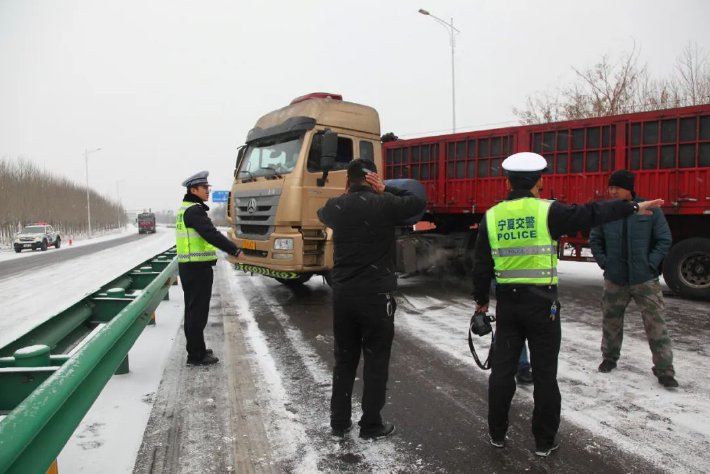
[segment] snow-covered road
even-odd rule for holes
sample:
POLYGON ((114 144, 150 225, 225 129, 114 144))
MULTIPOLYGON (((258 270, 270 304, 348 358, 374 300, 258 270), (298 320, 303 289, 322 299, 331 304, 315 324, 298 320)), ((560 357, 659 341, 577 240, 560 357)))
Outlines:
MULTIPOLYGON (((649 461, 663 472, 710 472, 710 377, 710 346, 709 303, 667 298, 669 327, 674 344, 675 365, 681 388, 667 391, 652 377, 650 354, 635 306, 628 311, 624 344, 618 369, 609 374, 598 373, 600 335, 598 297, 602 274, 594 264, 560 262, 563 341, 560 356, 559 380, 563 398, 563 424, 593 434, 589 439, 576 440, 589 452, 604 456, 609 450, 632 454, 649 461), (565 286, 587 291, 565 291, 565 286)), ((179 287, 171 287, 171 300, 160 305, 158 327, 146 330, 132 351, 132 373, 112 379, 60 457, 66 472, 95 472, 99 469, 130 473, 169 348, 178 337, 182 294, 179 287), (141 365, 147 357, 151 368, 141 365)), ((339 449, 336 445, 323 446, 309 436, 304 417, 320 416, 312 406, 299 406, 294 394, 284 388, 295 375, 272 353, 267 335, 255 319, 255 301, 236 280, 233 268, 223 262, 216 269, 222 296, 238 317, 244 330, 251 364, 257 371, 257 385, 263 388, 264 426, 277 458, 292 458, 290 463, 299 473, 317 469, 320 457, 339 449)), ((141 245, 119 246, 76 261, 49 266, 40 273, 34 272, 0 282, 6 310, 0 320, 0 346, 37 324, 37 319, 56 312, 92 292, 112 278, 171 245, 173 233, 165 229, 150 239, 141 239, 141 245)), ((397 321, 398 338, 412 338, 452 366, 462 366, 476 384, 486 385, 487 373, 470 369, 472 362, 465 340, 465 327, 473 306, 465 292, 446 297, 414 291, 417 283, 405 278, 401 283, 397 321)), ((313 394, 322 397, 330 383, 329 361, 312 348, 313 338, 305 337, 299 324, 280 310, 280 302, 272 297, 274 283, 259 276, 248 280, 253 294, 260 294, 259 304, 267 304, 301 359, 307 361, 308 379, 316 382, 313 394)), ((402 453, 387 444, 377 446, 361 445, 357 455, 366 458, 369 466, 389 467, 394 471, 415 467, 417 459, 402 459, 402 453)), ((519 389, 514 404, 531 404, 532 391, 519 389)), ((315 429, 327 430, 327 414, 320 414, 324 419, 315 421, 315 429)), ((322 282, 315 279, 306 285, 322 293, 322 282)), ((320 345, 329 342, 330 334, 315 337, 320 345)), ((480 352, 488 351, 482 338, 480 352)))

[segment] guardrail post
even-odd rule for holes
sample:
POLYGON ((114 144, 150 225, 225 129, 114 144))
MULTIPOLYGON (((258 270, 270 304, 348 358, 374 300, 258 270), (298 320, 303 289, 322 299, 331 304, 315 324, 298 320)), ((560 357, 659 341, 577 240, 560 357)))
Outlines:
POLYGON ((114 373, 117 375, 122 375, 128 373, 129 373, 129 357, 127 354, 126 356, 121 363, 114 373))

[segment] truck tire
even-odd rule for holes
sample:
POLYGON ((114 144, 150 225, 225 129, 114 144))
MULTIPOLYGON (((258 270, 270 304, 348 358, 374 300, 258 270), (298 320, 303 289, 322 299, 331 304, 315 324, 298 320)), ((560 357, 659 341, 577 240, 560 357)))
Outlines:
POLYGON ((61 244, 61 240, 59 236, 58 236, 56 240, 54 245, 56 249, 59 249, 61 244))
POLYGON ((704 238, 688 238, 674 245, 665 259, 663 265, 663 276, 670 289, 684 297, 710 299, 710 239, 704 238))
POLYGON ((22 247, 20 246, 15 246, 14 249, 16 253, 20 253, 22 251, 22 247))
POLYGON ((41 248, 40 246, 41 251, 46 251, 48 247, 48 243, 46 239, 44 239, 43 241, 42 239, 41 248))

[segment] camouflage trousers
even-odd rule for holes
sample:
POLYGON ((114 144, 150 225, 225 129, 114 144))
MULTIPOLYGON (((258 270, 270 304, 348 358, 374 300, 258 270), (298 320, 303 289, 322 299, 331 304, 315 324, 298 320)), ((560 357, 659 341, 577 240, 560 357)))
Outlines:
POLYGON ((623 337, 624 313, 632 297, 641 313, 647 338, 652 354, 653 372, 656 376, 665 375, 674 375, 672 348, 664 317, 665 307, 660 284, 657 278, 640 284, 630 285, 617 285, 605 279, 601 305, 603 314, 603 334, 601 348, 603 359, 615 361, 619 360, 623 337))

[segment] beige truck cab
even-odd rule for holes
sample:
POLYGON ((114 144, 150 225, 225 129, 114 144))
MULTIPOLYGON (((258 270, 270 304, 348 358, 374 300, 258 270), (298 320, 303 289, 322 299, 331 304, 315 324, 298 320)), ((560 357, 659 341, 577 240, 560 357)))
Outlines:
POLYGON ((317 211, 328 199, 345 193, 347 165, 356 158, 373 160, 382 169, 379 116, 374 108, 344 101, 341 96, 327 93, 312 93, 295 99, 287 106, 264 115, 249 132, 245 144, 239 151, 227 211, 230 228, 228 235, 242 251, 241 256, 229 258, 238 268, 248 272, 273 277, 285 284, 302 283, 317 273, 327 279, 333 264, 332 233, 318 220, 317 211))

